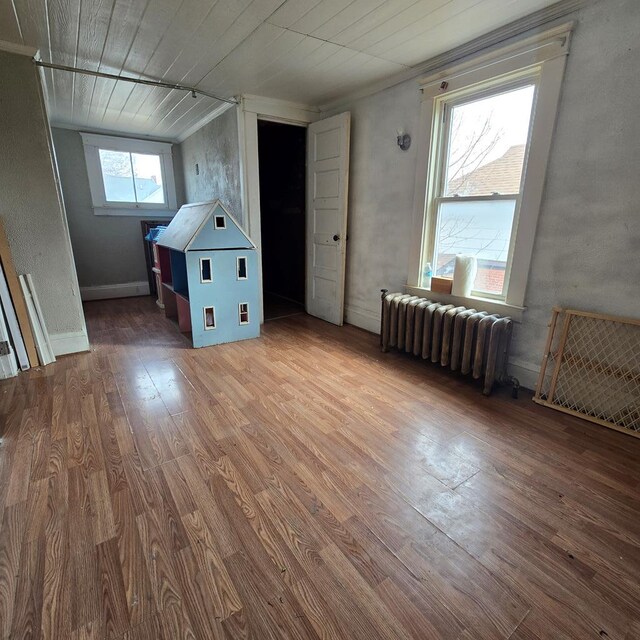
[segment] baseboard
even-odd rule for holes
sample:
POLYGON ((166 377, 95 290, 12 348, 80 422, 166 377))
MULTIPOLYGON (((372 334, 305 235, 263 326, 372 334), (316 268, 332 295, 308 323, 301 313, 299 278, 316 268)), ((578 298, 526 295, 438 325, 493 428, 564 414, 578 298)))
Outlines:
POLYGON ((140 281, 138 282, 132 282, 117 284, 80 287, 81 297, 83 301, 101 300, 108 299, 149 295, 150 293, 148 281, 140 281))
POLYGON ((88 337, 85 331, 55 334, 50 334, 49 338, 50 340, 53 352, 56 357, 68 354, 89 351, 89 345, 88 337))
POLYGON ((537 365, 519 360, 510 359, 509 361, 508 374, 518 379, 521 386, 528 389, 534 390, 536 387, 540 370, 539 364, 537 365))
POLYGON ((349 324, 359 327, 371 332, 378 334, 380 333, 380 311, 373 312, 375 311, 354 305, 345 305, 345 321, 349 324))

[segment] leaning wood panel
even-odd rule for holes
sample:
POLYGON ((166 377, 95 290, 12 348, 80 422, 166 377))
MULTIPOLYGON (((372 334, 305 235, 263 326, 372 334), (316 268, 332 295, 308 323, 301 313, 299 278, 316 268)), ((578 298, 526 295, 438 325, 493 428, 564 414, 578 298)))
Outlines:
POLYGON ((31 329, 27 310, 21 287, 16 273, 7 237, 3 226, 2 219, 0 219, 0 261, 2 264, 16 315, 31 367, 37 367, 39 364, 35 342, 31 329))
POLYGON ((534 401, 570 414, 579 416, 601 425, 640 437, 640 321, 636 320, 573 310, 556 309, 553 312, 534 401))

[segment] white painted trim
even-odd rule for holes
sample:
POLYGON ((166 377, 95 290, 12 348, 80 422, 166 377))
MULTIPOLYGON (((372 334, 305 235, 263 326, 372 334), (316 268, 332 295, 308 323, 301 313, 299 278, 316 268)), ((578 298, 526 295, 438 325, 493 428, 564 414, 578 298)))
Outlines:
POLYGON ((216 315, 215 306, 204 306, 203 309, 203 325, 205 331, 215 330, 217 325, 217 320, 216 315), (212 313, 213 325, 208 327, 207 322, 206 313, 208 309, 212 309, 212 313))
POLYGON ((164 218, 171 219, 177 213, 177 209, 163 209, 159 210, 149 209, 136 209, 108 207, 93 207, 94 215, 99 216, 129 217, 156 218, 164 218))
POLYGON ((366 308, 351 304, 345 304, 345 322, 348 324, 359 327, 368 331, 379 335, 380 331, 380 324, 381 320, 380 315, 380 308, 374 311, 366 308))
POLYGON ((19 44, 3 40, 0 40, 0 50, 6 52, 29 57, 34 58, 38 56, 39 50, 36 48, 31 46, 19 44))
POLYGON ((215 119, 236 105, 231 103, 223 103, 204 116, 191 126, 179 135, 177 137, 178 143, 181 143, 198 131, 207 124, 215 119))
POLYGON ((141 215, 160 215, 163 210, 167 216, 173 215, 177 209, 177 200, 173 167, 172 143, 113 136, 84 132, 80 132, 82 139, 93 206, 95 215, 118 215, 122 216, 141 215), (162 176, 162 184, 165 203, 165 207, 158 203, 118 203, 107 201, 99 156, 99 149, 107 149, 135 153, 145 153, 157 155, 160 159, 162 176))
POLYGON ((260 119, 293 124, 305 125, 315 121, 323 117, 319 108, 303 104, 291 102, 284 100, 246 94, 242 96, 242 109, 246 112, 256 113, 260 119))
POLYGON ((580 9, 593 0, 561 0, 556 3, 510 23, 455 48, 431 58, 421 63, 350 93, 320 106, 322 112, 336 112, 349 106, 353 101, 370 96, 374 94, 425 74, 429 74, 492 48, 500 47, 510 40, 519 37, 553 23, 580 9))
POLYGON ((199 260, 199 267, 200 283, 204 284, 213 282, 213 266, 211 257, 200 257, 199 260), (203 266, 204 262, 209 262, 209 278, 204 279, 203 274, 203 266))
POLYGON ((49 336, 53 351, 56 357, 69 354, 89 351, 90 347, 88 337, 85 331, 55 334, 49 336))
MULTIPOLYGON (((513 248, 510 252, 503 302, 511 308, 507 313, 516 319, 523 309, 528 275, 539 214, 566 59, 569 51, 572 23, 565 23, 555 28, 518 43, 482 55, 423 80, 416 169, 412 241, 410 246, 407 285, 409 289, 420 287, 420 276, 424 245, 428 247, 427 256, 433 251, 435 228, 435 209, 432 205, 440 182, 442 109, 464 94, 519 77, 530 76, 537 86, 529 135, 526 164, 524 168, 524 185, 511 239, 513 248), (441 89, 442 82, 448 83, 441 89)), ((476 299, 465 299, 462 304, 476 306, 476 299)), ((489 308, 492 302, 482 302, 489 308)))
POLYGON ((526 362, 516 359, 511 359, 510 357, 508 365, 508 374, 518 379, 520 386, 532 390, 536 388, 537 383, 540 371, 540 365, 526 362))
POLYGON ((420 287, 406 286, 405 289, 407 293, 445 304, 454 304, 457 306, 464 306, 468 308, 474 308, 479 311, 486 311, 490 313, 496 313, 504 316, 508 316, 514 321, 519 323, 522 322, 524 312, 526 311, 526 307, 511 305, 501 301, 492 299, 457 296, 435 292, 420 287))
MULTIPOLYGON (((138 134, 121 132, 110 129, 104 129, 93 127, 91 131, 87 131, 85 127, 72 123, 57 121, 54 118, 51 122, 51 127, 56 128, 75 131, 79 133, 92 133, 98 135, 102 135, 123 138, 128 138, 138 140, 146 140, 163 143, 176 144, 180 141, 176 138, 164 138, 149 134, 138 134)), ((40 67, 41 70, 45 69, 40 67)))
POLYGON ((116 284, 80 287, 81 299, 85 301, 99 300, 150 295, 149 284, 147 281, 132 282, 116 284))

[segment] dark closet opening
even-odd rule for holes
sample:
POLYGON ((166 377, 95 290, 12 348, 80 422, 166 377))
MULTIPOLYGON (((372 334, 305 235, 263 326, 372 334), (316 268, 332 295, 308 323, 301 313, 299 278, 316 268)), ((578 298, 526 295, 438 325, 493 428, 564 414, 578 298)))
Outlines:
POLYGON ((306 129, 302 127, 265 121, 258 121, 258 141, 259 163, 264 314, 266 320, 304 311, 305 295, 305 225, 306 129))

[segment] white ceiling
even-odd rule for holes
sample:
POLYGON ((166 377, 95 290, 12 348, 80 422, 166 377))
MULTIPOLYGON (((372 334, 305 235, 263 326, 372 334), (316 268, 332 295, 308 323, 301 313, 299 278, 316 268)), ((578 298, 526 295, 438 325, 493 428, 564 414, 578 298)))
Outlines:
MULTIPOLYGON (((398 73, 537 10, 553 4, 554 0, 0 0, 0 39, 38 48, 43 60, 88 69, 191 85, 226 98, 247 92, 316 106, 398 73)), ((176 139, 222 103, 203 97, 194 98, 185 93, 59 71, 45 71, 51 117, 54 123, 176 139)))

